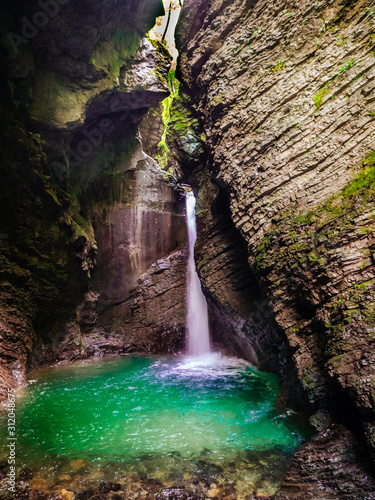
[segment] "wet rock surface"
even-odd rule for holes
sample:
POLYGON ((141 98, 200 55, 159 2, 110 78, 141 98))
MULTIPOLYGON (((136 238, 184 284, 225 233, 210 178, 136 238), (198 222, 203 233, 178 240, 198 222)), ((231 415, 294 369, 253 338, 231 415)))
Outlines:
POLYGON ((311 498, 332 499, 336 498, 351 499, 375 499, 375 483, 371 476, 371 469, 363 469, 363 464, 359 465, 356 450, 358 444, 350 433, 342 426, 333 425, 316 436, 296 453, 286 477, 281 486, 280 492, 272 498, 278 499, 294 499, 311 498))
POLYGON ((185 345, 185 322, 186 314, 185 305, 186 283, 187 248, 170 253, 166 258, 157 260, 140 278, 136 287, 130 291, 129 298, 119 309, 117 313, 119 318, 125 318, 125 330, 129 332, 126 336, 126 351, 133 351, 164 353, 175 353, 184 349, 185 345))
POLYGON ((89 290, 76 310, 75 317, 63 324, 57 324, 55 328, 43 331, 41 339, 33 349, 32 366, 37 367, 44 363, 128 352, 175 352, 183 347, 185 299, 185 274, 187 254, 183 250, 187 242, 184 202, 179 193, 167 185, 155 161, 144 153, 137 128, 133 125, 128 131, 113 138, 113 142, 103 144, 101 154, 84 159, 76 175, 83 193, 82 199, 92 226, 95 249, 93 268, 90 273, 89 290))
POLYGON ((211 332, 214 342, 218 342, 219 346, 248 359, 266 371, 271 371, 279 374, 286 392, 291 394, 290 400, 298 407, 303 407, 303 396, 293 369, 292 355, 285 336, 275 321, 272 310, 260 285, 256 275, 248 264, 246 248, 240 234, 231 220, 226 193, 210 180, 206 173, 196 173, 194 182, 199 185, 197 217, 198 231, 199 236, 196 249, 197 268, 208 296, 211 322, 211 332))

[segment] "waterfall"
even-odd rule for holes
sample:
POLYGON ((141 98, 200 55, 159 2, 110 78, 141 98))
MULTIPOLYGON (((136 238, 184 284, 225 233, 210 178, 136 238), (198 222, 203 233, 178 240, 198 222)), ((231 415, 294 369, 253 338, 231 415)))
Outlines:
POLYGON ((187 274, 187 322, 188 344, 188 354, 193 355, 202 355, 210 352, 209 328, 208 323, 208 313, 206 300, 202 292, 200 281, 196 270, 194 258, 194 247, 197 236, 195 214, 195 208, 196 200, 193 193, 189 192, 186 198, 186 206, 189 244, 189 254, 187 274))

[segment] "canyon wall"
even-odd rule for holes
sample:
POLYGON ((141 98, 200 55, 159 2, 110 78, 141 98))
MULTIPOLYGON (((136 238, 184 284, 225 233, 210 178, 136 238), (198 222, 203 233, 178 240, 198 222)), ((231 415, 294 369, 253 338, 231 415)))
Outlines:
POLYGON ((137 127, 141 120, 171 92, 166 81, 172 58, 161 45, 146 38, 145 34, 164 11, 161 0, 90 2, 52 1, 46 2, 6 2, 2 8, 1 67, 4 78, 1 84, 1 142, 0 146, 2 186, 0 197, 1 214, 0 346, 0 399, 5 397, 7 388, 24 382, 26 369, 62 360, 137 350, 167 352, 183 346, 186 245, 184 204, 178 192, 168 186, 156 164, 143 150, 159 130, 152 120, 142 125, 142 137, 137 127))
MULTIPOLYGON (((313 415, 312 421, 322 434, 331 432, 330 421, 347 426, 374 452, 375 412, 374 332, 375 270, 374 262, 375 72, 374 10, 370 1, 273 2, 250 0, 186 0, 177 36, 180 55, 178 77, 182 80, 185 111, 196 115, 203 127, 195 139, 204 145, 208 155, 195 176, 195 186, 202 193, 198 216, 199 236, 197 244, 198 268, 205 291, 212 301, 222 303, 237 323, 231 342, 251 344, 258 359, 273 359, 286 389, 292 390, 295 403, 313 415), (291 363, 281 363, 290 354, 291 363), (227 212, 226 227, 222 222, 227 212)), ((289 486, 289 495, 317 494, 317 483, 327 486, 322 498, 335 498, 336 486, 319 471, 316 478, 310 469, 311 485, 302 487, 294 477, 289 486)), ((362 477, 351 490, 363 496, 372 491, 373 485, 364 473, 352 472, 353 482, 362 477)), ((339 469, 347 470, 351 436, 346 444, 337 444, 339 469)), ((179 134, 184 136, 183 126, 172 125, 170 145, 177 144, 179 134)), ((316 460, 324 460, 326 445, 319 443, 316 460)), ((297 459, 294 470, 306 475, 297 459)), ((176 110, 176 123, 183 112, 176 110)))

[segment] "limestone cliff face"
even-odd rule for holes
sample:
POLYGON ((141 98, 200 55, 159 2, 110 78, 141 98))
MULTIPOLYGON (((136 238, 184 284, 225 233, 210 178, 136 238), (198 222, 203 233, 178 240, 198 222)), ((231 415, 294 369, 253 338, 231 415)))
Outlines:
POLYGON ((374 449, 374 361, 372 345, 374 338, 374 141, 375 137, 374 78, 374 14, 371 2, 294 2, 185 0, 183 17, 179 26, 180 76, 202 122, 207 153, 204 169, 207 173, 195 183, 205 193, 221 189, 227 194, 221 198, 202 196, 201 235, 197 244, 201 257, 213 254, 213 262, 197 264, 207 293, 241 318, 243 327, 235 334, 252 344, 259 358, 269 357, 270 343, 282 354, 275 357, 276 365, 290 351, 293 363, 279 370, 284 380, 296 377, 302 385, 301 401, 310 412, 327 412, 366 436, 368 444, 374 449), (245 282, 252 282, 253 292, 237 285, 237 294, 227 293, 226 271, 214 261, 228 262, 227 246, 214 244, 228 232, 221 228, 217 213, 226 211, 245 243, 248 268, 245 282), (268 325, 276 323, 276 333, 262 337, 250 322, 251 306, 241 307, 244 297, 253 302, 257 295, 273 311, 262 315, 268 325))
MULTIPOLYGON (((1 171, 3 186, 0 197, 1 215, 0 359, 0 399, 6 394, 6 387, 23 381, 26 367, 84 356, 100 355, 128 350, 167 351, 177 348, 183 334, 185 235, 183 205, 177 193, 168 187, 152 159, 143 152, 138 125, 149 110, 169 95, 167 77, 171 58, 163 48, 143 37, 163 11, 161 0, 90 2, 52 2, 7 2, 3 9, 0 65, 5 79, 1 85, 1 171), (158 342, 153 336, 162 330, 158 313, 167 308, 163 325, 169 333, 158 342), (175 295, 168 295, 163 279, 176 281, 175 295), (153 317, 146 305, 138 306, 146 295, 154 312, 153 317)), ((145 146, 149 137, 145 130, 145 146)))

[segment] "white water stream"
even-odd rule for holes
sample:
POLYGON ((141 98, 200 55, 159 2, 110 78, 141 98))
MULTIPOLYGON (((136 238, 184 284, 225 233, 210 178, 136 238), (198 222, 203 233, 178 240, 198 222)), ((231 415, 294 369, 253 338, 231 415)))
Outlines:
POLYGON ((206 300, 202 292, 200 281, 196 270, 194 258, 194 247, 197 236, 195 214, 195 208, 196 200, 193 193, 189 192, 186 198, 186 206, 188 230, 189 248, 189 253, 187 279, 187 322, 188 344, 188 354, 196 356, 205 354, 210 352, 209 326, 208 323, 208 313, 206 300))

